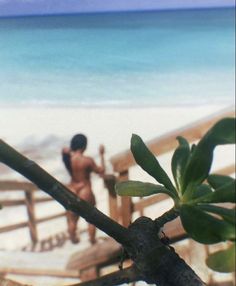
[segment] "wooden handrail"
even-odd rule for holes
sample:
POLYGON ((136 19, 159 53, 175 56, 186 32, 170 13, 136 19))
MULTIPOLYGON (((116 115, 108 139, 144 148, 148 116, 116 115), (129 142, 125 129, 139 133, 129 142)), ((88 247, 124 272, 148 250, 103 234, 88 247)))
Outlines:
MULTIPOLYGON (((0 228, 0 233, 3 233, 8 232, 22 228, 27 227, 29 226, 29 222, 27 221, 23 222, 22 222, 14 224, 1 227, 0 228)), ((64 212, 62 213, 61 213, 45 217, 41 218, 35 219, 35 224, 37 224, 45 222, 52 220, 57 219, 66 215, 66 213, 64 212)))
POLYGON ((235 174, 235 165, 233 164, 228 166, 227 166, 219 170, 212 172, 214 173, 224 175, 228 175, 235 174))
MULTIPOLYGON (((15 200, 11 199, 12 200, 0 200, 0 205, 2 205, 4 207, 12 207, 16 206, 25 205, 25 200, 23 199, 19 199, 15 200)), ((55 200, 50 197, 47 197, 43 198, 38 198, 34 199, 34 203, 41 203, 54 201, 55 200)))
POLYGON ((20 206, 21 205, 26 207, 28 217, 28 221, 25 221, 4 226, 0 227, 0 234, 3 233, 13 231, 22 228, 28 227, 30 234, 31 240, 34 245, 38 242, 37 224, 56 219, 65 216, 66 212, 63 212, 41 218, 36 218, 35 213, 35 204, 39 203, 55 201, 50 197, 34 198, 35 191, 38 191, 38 187, 35 185, 29 182, 7 180, 5 181, 0 181, 0 192, 17 191, 25 192, 25 199, 6 199, 0 200, 0 204, 6 207, 20 206))
MULTIPOLYGON (((176 139, 177 136, 183 136, 190 142, 198 141, 216 122, 222 118, 227 117, 235 117, 235 110, 232 108, 224 110, 188 125, 184 127, 170 132, 156 138, 146 143, 148 147, 153 153, 156 156, 169 152, 173 150, 177 147, 178 143, 176 139)), ((130 197, 123 197, 119 198, 113 197, 112 206, 115 211, 115 215, 113 214, 117 221, 121 221, 124 226, 128 226, 132 218, 132 212, 139 211, 142 216, 145 208, 162 200, 166 200, 166 196, 162 195, 158 196, 154 196, 146 199, 143 199, 138 202, 134 203, 130 197)), ((136 165, 136 163, 131 152, 128 150, 118 154, 114 156, 110 159, 114 172, 118 173, 116 181, 128 180, 129 168, 136 165)), ((235 165, 230 165, 220 170, 221 174, 229 175, 235 172, 235 165)), ((113 212, 111 210, 111 215, 113 212)))
MULTIPOLYGON (((234 108, 229 110, 225 110, 212 115, 208 117, 186 126, 186 127, 175 130, 158 137, 146 143, 149 149, 157 156, 165 153, 174 149, 177 145, 176 136, 182 136, 191 142, 198 140, 206 133, 208 129, 214 125, 218 120, 224 117, 235 117, 235 112, 234 108)), ((127 170, 136 164, 133 157, 131 152, 128 150, 112 157, 110 161, 113 166, 113 171, 120 173, 127 170)))
POLYGON ((1 227, 0 228, 0 234, 3 233, 8 232, 19 229, 20 228, 28 227, 28 222, 20 222, 22 223, 18 223, 14 224, 1 227))
POLYGON ((46 269, 20 268, 7 268, 9 267, 2 268, 1 266, 0 270, 0 274, 12 274, 19 275, 42 276, 49 276, 65 278, 79 278, 79 272, 75 270, 66 270, 46 269))
POLYGON ((30 182, 15 181, 11 180, 3 180, 5 181, 0 181, 0 191, 33 191, 38 189, 38 187, 32 183, 30 182))
POLYGON ((42 223, 47 221, 57 219, 66 215, 66 212, 62 212, 62 213, 57 214, 41 218, 37 219, 36 221, 37 225, 38 223, 42 223))

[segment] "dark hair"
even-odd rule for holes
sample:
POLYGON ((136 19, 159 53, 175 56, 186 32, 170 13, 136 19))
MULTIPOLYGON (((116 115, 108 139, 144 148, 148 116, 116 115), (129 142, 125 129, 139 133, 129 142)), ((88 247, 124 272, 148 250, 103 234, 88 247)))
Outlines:
POLYGON ((72 151, 80 150, 81 149, 85 149, 87 145, 87 137, 85 135, 81 134, 76 134, 76 136, 75 134, 71 140, 70 146, 72 151))
POLYGON ((67 170, 72 177, 72 171, 70 159, 70 153, 64 153, 63 151, 62 155, 62 159, 64 163, 67 170))

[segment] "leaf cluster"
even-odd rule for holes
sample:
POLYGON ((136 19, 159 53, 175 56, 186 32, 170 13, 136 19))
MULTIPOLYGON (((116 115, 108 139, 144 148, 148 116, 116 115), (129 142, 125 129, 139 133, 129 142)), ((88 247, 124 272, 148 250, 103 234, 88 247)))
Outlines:
MULTIPOLYGON (((203 137, 198 143, 191 146, 185 138, 181 137, 177 137, 179 145, 172 156, 171 167, 174 180, 174 184, 161 166, 157 159, 148 148, 140 137, 134 134, 131 139, 131 150, 136 162, 139 166, 156 180, 160 184, 154 184, 137 181, 120 182, 116 186, 117 193, 122 196, 136 196, 140 197, 163 193, 171 197, 174 201, 174 209, 179 213, 184 229, 190 237, 199 242, 205 244, 211 244, 226 241, 230 241, 230 245, 234 245, 235 239, 235 208, 227 208, 221 205, 224 203, 231 203, 235 204, 235 179, 228 176, 214 174, 210 174, 213 158, 215 148, 220 145, 231 144, 235 144, 235 118, 224 118, 216 123, 203 137)), ((209 257, 207 261, 208 266, 219 271, 230 271, 235 268, 232 265, 233 261, 231 251, 236 246, 230 246, 231 250, 221 251, 209 257), (224 260, 227 256, 231 262, 228 267, 219 266, 219 262, 224 260)))

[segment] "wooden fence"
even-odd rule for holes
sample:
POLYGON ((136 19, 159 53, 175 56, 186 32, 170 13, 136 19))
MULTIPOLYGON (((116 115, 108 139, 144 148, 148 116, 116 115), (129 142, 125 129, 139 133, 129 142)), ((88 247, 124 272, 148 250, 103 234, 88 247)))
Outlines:
POLYGON ((40 218, 36 218, 35 213, 35 205, 38 204, 54 201, 53 199, 49 197, 35 198, 35 193, 39 191, 37 187, 33 184, 29 182, 7 181, 0 181, 0 192, 6 192, 15 191, 24 193, 24 199, 4 199, 0 200, 0 204, 4 207, 8 208, 18 206, 25 206, 27 211, 28 220, 21 222, 0 227, 0 234, 16 230, 22 228, 28 227, 32 243, 35 244, 38 242, 38 236, 37 225, 41 223, 51 221, 58 218, 65 216, 65 211, 51 215, 40 218))
MULTIPOLYGON (((224 117, 235 117, 235 110, 226 110, 184 127, 165 134, 154 139, 146 143, 148 147, 155 155, 155 156, 159 156, 174 150, 177 146, 177 142, 176 137, 181 136, 185 137, 189 142, 193 142, 199 140, 207 131, 211 127, 220 119, 224 117)), ((121 222, 124 226, 128 226, 132 220, 132 216, 133 212, 138 211, 142 214, 143 210, 150 205, 155 204, 167 198, 167 195, 159 195, 144 199, 134 203, 130 197, 125 197, 117 198, 114 192, 110 191, 110 202, 111 216, 116 220, 121 222)), ((115 173, 118 174, 116 180, 113 176, 113 180, 123 181, 129 179, 129 169, 137 164, 135 161, 130 150, 128 150, 110 158, 115 173)), ((235 165, 231 165, 217 171, 219 173, 228 175, 235 172, 235 165)))
MULTIPOLYGON (((132 220, 132 214, 137 211, 142 215, 145 208, 164 200, 168 198, 165 194, 161 194, 134 202, 130 197, 124 197, 118 198, 115 193, 114 186, 117 181, 123 181, 129 179, 129 169, 136 165, 136 164, 130 151, 125 151, 111 158, 111 162, 113 166, 114 174, 104 176, 104 181, 105 185, 108 190, 108 200, 110 215, 113 219, 120 222, 125 226, 128 226, 132 220)), ((5 207, 11 207, 25 205, 27 210, 28 220, 18 223, 0 227, 0 234, 26 227, 29 227, 30 236, 33 244, 38 243, 38 236, 37 225, 44 222, 50 221, 65 216, 65 212, 59 213, 41 218, 36 218, 35 213, 35 204, 39 204, 52 201, 54 200, 49 197, 35 198, 35 194, 39 189, 33 184, 29 182, 5 181, 0 181, 0 192, 7 191, 24 191, 24 199, 8 199, 0 200, 0 203, 5 207)), ((177 146, 176 137, 179 136, 183 136, 191 142, 199 140, 213 124, 221 118, 226 117, 233 117, 235 113, 234 110, 227 110, 189 125, 185 127, 168 133, 158 137, 146 144, 156 156, 164 154, 171 151, 177 146)), ((175 223, 174 227, 170 227, 170 237, 180 237, 184 235, 182 228, 175 223)), ((235 165, 230 165, 218 171, 222 174, 232 174, 235 170, 235 165)))
MULTIPOLYGON (((169 198, 163 194, 153 196, 134 202, 128 197, 124 197, 118 198, 115 193, 114 188, 116 182, 129 179, 129 169, 137 164, 134 160, 130 151, 125 151, 111 158, 111 162, 113 166, 114 174, 104 176, 104 181, 105 185, 108 190, 108 200, 110 215, 113 219, 121 223, 127 227, 131 221, 133 213, 138 211, 141 215, 146 208, 169 198)), ((5 181, 0 181, 0 192, 20 191, 24 193, 24 199, 4 199, 0 200, 0 204, 8 208, 18 206, 25 206, 27 210, 28 219, 25 221, 1 227, 0 228, 0 234, 23 228, 28 227, 31 239, 33 245, 39 241, 38 234, 37 225, 41 223, 51 221, 61 217, 65 216, 65 212, 59 213, 41 218, 37 218, 35 214, 35 205, 53 201, 51 197, 36 197, 35 195, 39 190, 35 185, 29 182, 5 181)), ((191 142, 199 140, 213 124, 221 118, 234 116, 234 110, 228 110, 212 116, 180 129, 171 132, 161 136, 147 143, 151 151, 157 156, 164 154, 171 151, 176 148, 177 144, 176 139, 177 136, 183 136, 191 142)), ((24 275, 44 275, 62 277, 70 277, 77 278, 80 274, 76 271, 71 270, 59 271, 55 270, 15 269, 0 269, 0 274, 12 273, 24 275)), ((171 238, 173 242, 185 237, 185 233, 179 220, 175 220, 171 225, 170 223, 165 231, 166 235, 171 238)), ((235 165, 229 165, 217 172, 225 175, 235 173, 235 165)))

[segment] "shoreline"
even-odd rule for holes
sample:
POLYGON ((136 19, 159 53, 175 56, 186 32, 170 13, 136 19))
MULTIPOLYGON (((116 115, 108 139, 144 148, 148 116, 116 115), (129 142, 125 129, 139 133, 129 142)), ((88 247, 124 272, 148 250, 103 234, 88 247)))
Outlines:
POLYGON ((209 107, 225 109, 229 108, 234 107, 234 100, 231 102, 227 101, 223 102, 219 102, 216 104, 212 104, 201 102, 203 103, 197 103, 193 105, 192 103, 188 103, 184 104, 184 103, 179 104, 173 103, 172 104, 168 103, 165 104, 161 103, 138 103, 136 104, 132 102, 128 103, 127 102, 121 103, 112 102, 92 103, 94 104, 89 103, 79 104, 61 102, 63 103, 56 104, 52 102, 43 102, 23 103, 25 102, 19 103, 4 103, 0 102, 0 110, 5 109, 31 109, 35 108, 46 109, 87 109, 85 110, 102 109, 107 110, 112 109, 116 109, 120 110, 125 109, 125 110, 130 109, 154 109, 152 108, 159 109, 157 108, 163 109, 170 108, 170 109, 193 108, 193 109, 198 108, 205 108, 209 107))
MULTIPOLYGON (((4 107, 0 106, 0 127, 2 139, 8 140, 17 145, 24 145, 24 140, 30 137, 34 141, 39 141, 50 136, 54 136, 60 138, 65 138, 69 141, 71 135, 81 132, 87 134, 91 141, 98 141, 102 144, 102 139, 108 137, 112 134, 124 137, 129 134, 138 133, 142 134, 150 139, 164 133, 186 125, 197 120, 203 119, 215 113, 226 110, 234 109, 233 105, 217 105, 173 106, 148 106, 150 107, 142 106, 136 107, 135 104, 131 107, 90 106, 86 107, 58 106, 19 106, 4 107)), ((117 152, 122 151, 124 148, 119 149, 119 143, 117 152)))
MULTIPOLYGON (((110 161, 111 158, 124 151, 129 150, 130 144, 130 138, 133 133, 138 134, 146 142, 167 133, 208 117, 219 112, 228 110, 234 108, 231 106, 210 105, 206 106, 177 107, 123 108, 92 108, 62 107, 58 108, 28 107, 22 107, 0 108, 0 138, 21 152, 32 160, 37 162, 49 172, 61 180, 68 181, 68 176, 64 169, 61 159, 61 151, 63 147, 69 146, 71 138, 76 134, 81 133, 85 134, 88 139, 88 147, 85 154, 93 157, 98 164, 100 164, 100 159, 98 149, 100 144, 105 145, 105 158, 108 172, 112 171, 110 161)), ((1 164, 1 178, 14 177, 18 175, 1 164)))

